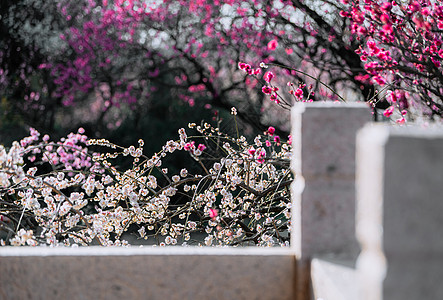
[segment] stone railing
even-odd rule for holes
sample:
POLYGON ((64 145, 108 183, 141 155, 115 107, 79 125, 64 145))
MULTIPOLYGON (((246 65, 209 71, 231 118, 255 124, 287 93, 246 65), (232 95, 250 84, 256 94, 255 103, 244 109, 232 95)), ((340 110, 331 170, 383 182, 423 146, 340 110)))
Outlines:
POLYGON ((357 162, 357 234, 362 250, 357 262, 357 266, 362 294, 361 299, 441 299, 443 295, 443 240, 442 236, 443 224, 443 127, 426 128, 410 126, 395 128, 383 126, 367 126, 358 134, 357 162))
POLYGON ((98 247, 72 248, 30 248, 6 248, 0 250, 0 299, 43 299, 179 299, 294 299, 295 258, 289 249, 226 248, 220 249, 214 248, 150 247, 138 248, 102 248, 98 247))
POLYGON ((294 206, 298 207, 293 216, 295 226, 292 238, 296 245, 297 261, 297 291, 303 295, 300 299, 309 299, 309 291, 317 299, 332 300, 359 299, 370 300, 393 299, 440 299, 443 294, 443 242, 441 235, 443 227, 443 127, 424 127, 419 125, 391 126, 384 124, 367 124, 357 132, 357 138, 344 138, 354 128, 361 127, 365 112, 363 107, 344 105, 323 111, 324 105, 316 104, 294 109, 294 134, 301 133, 301 142, 294 156, 294 169, 302 175, 305 189, 294 188, 294 206), (325 130, 318 143, 315 136, 319 130, 309 131, 309 122, 320 122, 325 130), (328 176, 328 169, 337 171, 328 176), (323 122, 334 115, 336 119, 323 122), (355 187, 355 198, 350 195, 355 187), (343 124, 347 129, 340 128, 338 124, 343 124), (350 147, 355 140, 356 148, 350 147), (359 246, 356 253, 355 240, 359 246), (352 156, 355 148, 355 161, 352 156), (301 270, 302 265, 309 266, 301 270), (314 140, 308 140, 310 135, 314 140), (355 175, 355 181, 350 178, 355 175))
POLYGON ((102 248, 98 247, 78 248, 18 248, 0 247, 0 299, 296 299, 300 300, 321 299, 327 300, 366 299, 437 299, 443 295, 443 285, 439 283, 443 275, 443 241, 440 237, 443 224, 443 129, 423 129, 412 127, 391 128, 386 125, 367 124, 371 119, 370 111, 365 104, 323 104, 296 105, 292 114, 294 153, 292 167, 296 175, 293 185, 293 215, 290 248, 200 248, 184 247, 156 248, 102 248))

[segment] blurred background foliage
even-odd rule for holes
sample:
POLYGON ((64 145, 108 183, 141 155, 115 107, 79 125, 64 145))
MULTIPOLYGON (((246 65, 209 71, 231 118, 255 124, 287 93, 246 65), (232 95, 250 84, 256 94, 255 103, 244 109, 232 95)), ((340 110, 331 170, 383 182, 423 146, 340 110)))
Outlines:
MULTIPOLYGON (((67 32, 85 29, 84 24, 90 21, 99 22, 99 15, 90 11, 92 5, 101 10, 102 2, 82 1, 70 6, 69 1, 2 0, 0 6, 0 140, 2 144, 8 145, 26 135, 29 127, 34 127, 43 134, 49 134, 53 139, 57 139, 82 126, 90 137, 106 138, 124 146, 134 144, 140 137, 146 141, 145 147, 148 153, 157 152, 168 139, 177 139, 177 129, 186 126, 188 122, 195 122, 225 119, 226 128, 231 126, 230 107, 227 103, 211 105, 211 95, 200 94, 192 97, 186 95, 188 87, 194 84, 190 80, 179 88, 185 92, 178 92, 173 77, 180 76, 186 79, 185 73, 174 70, 187 68, 178 64, 166 66, 164 60, 159 60, 162 49, 153 51, 152 57, 146 54, 152 51, 137 43, 130 43, 124 38, 118 37, 108 29, 109 38, 121 42, 112 49, 93 49, 101 59, 113 59, 113 65, 106 69, 96 60, 87 62, 92 69, 89 83, 78 77, 85 71, 75 65, 71 71, 80 73, 61 78, 60 67, 68 66, 82 55, 72 48, 73 44, 66 44, 62 37, 67 32), (73 87, 82 84, 87 87, 60 94, 59 88, 65 84, 73 87), (128 96, 137 99, 125 102, 126 99, 115 99, 120 86, 121 98, 128 96), (105 99, 106 88, 111 89, 114 99, 105 99), (65 104, 68 97, 75 97, 75 103, 65 104), (113 51, 118 54, 112 56, 113 51)), ((247 117, 245 122, 240 122, 250 133, 253 126, 257 130, 259 122, 248 122, 247 117)), ((119 22, 115 18, 109 22, 119 22)))
POLYGON ((166 0, 160 1, 138 0, 45 0, 0 0, 0 142, 8 146, 12 140, 21 138, 30 126, 56 139, 81 126, 85 128, 87 136, 105 138, 122 145, 134 144, 140 137, 146 141, 147 155, 156 151, 168 140, 176 137, 177 129, 186 126, 188 122, 223 120, 222 126, 234 130, 230 110, 234 105, 238 111, 238 124, 244 134, 250 135, 262 132, 271 125, 277 128, 277 133, 284 138, 290 132, 289 112, 270 100, 261 90, 263 83, 238 69, 237 64, 242 61, 257 67, 261 62, 285 65, 308 72, 311 77, 292 71, 282 69, 272 82, 280 87, 281 94, 292 104, 286 84, 289 80, 296 86, 306 83, 305 96, 309 93, 312 100, 337 100, 337 96, 325 89, 320 80, 347 99, 365 101, 372 99, 378 109, 385 109, 390 106, 383 97, 376 99, 377 86, 370 81, 359 56, 355 52, 365 41, 353 38, 349 30, 350 20, 339 16, 339 12, 346 9, 345 4, 337 1, 298 0, 286 1, 201 1, 166 0))

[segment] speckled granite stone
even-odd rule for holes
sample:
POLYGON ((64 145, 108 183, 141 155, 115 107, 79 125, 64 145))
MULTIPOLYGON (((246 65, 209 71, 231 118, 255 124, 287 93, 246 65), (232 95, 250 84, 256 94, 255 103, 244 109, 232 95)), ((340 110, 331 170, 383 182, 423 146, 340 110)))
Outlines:
POLYGON ((298 245, 298 257, 308 259, 312 256, 331 253, 338 254, 351 258, 356 258, 359 250, 355 235, 355 158, 356 134, 366 123, 371 121, 371 114, 367 105, 363 103, 301 103, 293 107, 292 116, 292 132, 294 152, 293 159, 293 169, 296 175, 296 179, 293 185, 294 190, 293 199, 293 216, 294 228, 291 240, 298 245))
POLYGON ((443 127, 423 128, 416 126, 392 127, 376 125, 365 127, 358 135, 358 160, 357 193, 358 197, 357 216, 357 235, 362 247, 362 251, 358 259, 357 268, 360 273, 362 292, 360 299, 376 300, 387 299, 391 300, 416 299, 441 299, 443 295, 443 238, 443 127))
POLYGON ((30 248, 14 253, 14 249, 0 249, 0 299, 27 299, 153 299, 261 299, 294 299, 295 256, 288 250, 277 249, 269 252, 264 249, 189 249, 176 247, 168 250, 158 248, 128 249, 106 249, 93 247, 93 249, 48 249, 30 248))

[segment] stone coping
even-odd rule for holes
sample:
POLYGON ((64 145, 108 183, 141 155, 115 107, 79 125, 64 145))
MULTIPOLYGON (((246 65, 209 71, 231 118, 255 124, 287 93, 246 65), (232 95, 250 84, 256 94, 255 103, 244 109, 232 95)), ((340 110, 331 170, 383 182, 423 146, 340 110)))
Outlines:
POLYGON ((0 257, 16 256, 106 256, 121 256, 144 255, 170 255, 174 256, 185 255, 199 255, 254 256, 295 256, 295 252, 291 247, 279 248, 240 247, 190 247, 175 246, 159 247, 148 246, 110 247, 95 246, 83 247, 49 247, 45 246, 31 247, 15 247, 10 246, 6 247, 0 247, 0 257))
POLYGON ((259 249, 250 247, 238 248, 186 247, 177 246, 165 247, 108 247, 92 246, 75 248, 69 247, 5 247, 0 250, 0 299, 33 299, 37 300, 76 299, 93 299, 114 300, 126 299, 179 300, 219 299, 228 300, 295 300, 296 259, 291 248, 277 248, 259 249))
POLYGON ((411 123, 405 124, 401 126, 391 126, 384 123, 369 123, 361 130, 364 134, 370 140, 377 137, 382 141, 387 140, 388 136, 391 137, 402 137, 417 138, 428 139, 443 138, 443 125, 439 124, 423 124, 411 123))
POLYGON ((324 101, 317 101, 315 102, 310 102, 308 103, 304 102, 296 103, 293 105, 293 109, 297 110, 305 108, 354 108, 358 108, 365 107, 369 109, 369 105, 365 102, 346 102, 324 101))

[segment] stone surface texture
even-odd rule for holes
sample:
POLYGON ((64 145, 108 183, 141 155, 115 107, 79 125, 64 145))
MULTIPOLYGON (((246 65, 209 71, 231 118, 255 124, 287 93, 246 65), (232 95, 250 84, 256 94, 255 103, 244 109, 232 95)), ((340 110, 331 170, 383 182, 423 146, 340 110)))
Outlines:
POLYGON ((386 270, 386 264, 382 249, 383 228, 382 223, 383 201, 383 182, 384 146, 388 137, 388 133, 383 127, 368 125, 359 132, 357 136, 357 151, 356 155, 357 163, 356 185, 357 195, 356 224, 356 234, 361 247, 361 251, 357 261, 357 269, 360 275, 361 283, 361 300, 380 300, 382 296, 382 284, 386 270))
POLYGON ((200 250, 194 252, 181 248, 166 251, 161 255, 161 249, 145 249, 143 253, 135 253, 130 249, 118 249, 121 251, 102 251, 98 249, 93 254, 77 249, 66 249, 62 251, 35 248, 23 253, 0 252, 0 299, 145 299, 294 299, 293 287, 295 272, 295 257, 290 252, 266 251, 259 254, 246 251, 242 255, 241 250, 225 251, 200 250))
POLYGON ((314 299, 335 300, 354 300, 359 299, 358 294, 358 274, 354 267, 354 261, 341 261, 336 259, 314 258, 311 263, 311 277, 314 299))
POLYGON ((440 299, 443 294, 443 286, 441 282, 443 275, 443 241, 441 233, 443 229, 443 128, 426 128, 414 127, 392 128, 384 126, 369 126, 359 133, 359 143, 358 192, 357 233, 362 246, 362 252, 358 261, 358 268, 362 275, 361 279, 366 285, 363 291, 364 299, 440 299), (369 290, 376 291, 368 297, 369 290))
POLYGON ((360 103, 347 104, 343 103, 310 103, 294 106, 292 114, 293 129, 292 133, 294 145, 293 168, 296 177, 293 187, 295 191, 293 197, 293 215, 294 229, 292 235, 292 242, 298 245, 297 253, 299 258, 307 258, 317 255, 333 253, 342 255, 347 258, 356 258, 359 250, 355 235, 355 162, 356 132, 371 120, 371 113, 366 104, 360 103))

